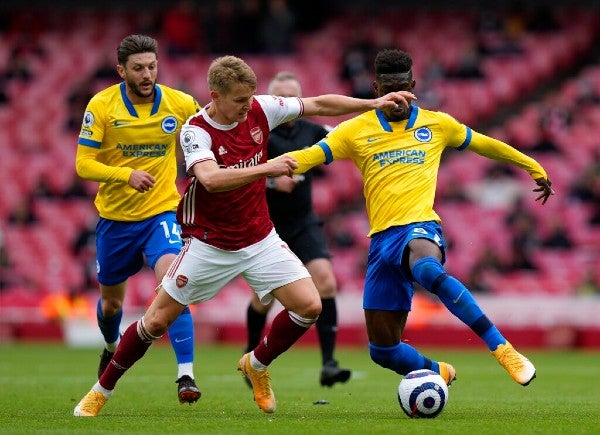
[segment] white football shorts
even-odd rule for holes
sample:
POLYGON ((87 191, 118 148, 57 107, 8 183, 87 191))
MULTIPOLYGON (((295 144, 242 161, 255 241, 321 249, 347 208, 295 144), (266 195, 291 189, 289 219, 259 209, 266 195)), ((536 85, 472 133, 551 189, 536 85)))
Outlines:
POLYGON ((170 296, 180 303, 186 305, 202 302, 213 298, 229 282, 240 274, 258 296, 263 304, 267 304, 273 299, 271 291, 302 278, 311 277, 308 271, 299 259, 273 229, 266 238, 248 247, 235 251, 227 251, 211 246, 192 237, 185 240, 183 248, 170 267, 162 281, 162 286, 170 296))

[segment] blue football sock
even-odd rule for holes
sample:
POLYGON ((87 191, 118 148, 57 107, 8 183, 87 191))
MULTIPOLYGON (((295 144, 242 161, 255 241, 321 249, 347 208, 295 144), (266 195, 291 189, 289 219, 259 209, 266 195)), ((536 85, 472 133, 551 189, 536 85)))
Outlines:
POLYGON ((430 292, 436 294, 449 311, 467 325, 484 340, 490 350, 495 350, 499 344, 507 342, 499 331, 485 315, 473 297, 470 291, 457 279, 447 274, 441 263, 435 257, 425 257, 418 260, 413 264, 412 273, 415 280, 430 292))
POLYGON ((168 335, 176 356, 177 362, 178 364, 189 363, 193 362, 194 356, 194 328, 193 321, 189 307, 186 306, 182 312, 173 323, 168 330, 168 335))
POLYGON ((492 324, 490 328, 481 335, 481 337, 485 342, 487 344, 490 351, 494 351, 501 344, 506 344, 507 341, 496 327, 492 324))
POLYGON ((102 312, 101 305, 102 301, 100 297, 97 304, 97 322, 100 330, 104 338, 106 343, 112 343, 116 342, 119 337, 119 331, 120 325, 122 318, 123 312, 121 308, 114 316, 109 317, 105 317, 102 312))
POLYGON ((390 369, 401 375, 405 375, 413 370, 422 369, 430 369, 439 372, 439 368, 438 363, 427 358, 422 355, 413 347, 405 343, 401 342, 394 346, 388 347, 377 346, 369 343, 369 347, 371 359, 382 367, 390 369))

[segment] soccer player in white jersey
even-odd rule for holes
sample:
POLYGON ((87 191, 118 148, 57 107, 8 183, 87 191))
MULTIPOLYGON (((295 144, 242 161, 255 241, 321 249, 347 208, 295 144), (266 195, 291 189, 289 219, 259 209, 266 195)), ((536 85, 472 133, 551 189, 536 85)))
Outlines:
POLYGON ((306 268, 275 232, 266 201, 266 177, 291 176, 297 164, 289 157, 267 162, 267 143, 270 131, 279 125, 304 115, 335 116, 374 109, 382 109, 407 105, 407 99, 414 99, 412 92, 393 92, 375 99, 358 99, 334 94, 304 98, 263 95, 255 96, 258 81, 253 71, 243 60, 233 56, 224 56, 213 61, 207 71, 211 101, 199 114, 188 119, 180 135, 190 182, 178 207, 177 216, 182 228, 184 247, 168 271, 158 289, 158 294, 142 318, 127 328, 111 361, 98 381, 74 409, 74 416, 96 416, 106 403, 120 377, 138 360, 142 357, 153 341, 160 337, 188 304, 203 302, 212 298, 231 280, 242 275, 264 304, 276 298, 284 308, 275 317, 269 332, 254 350, 243 355, 237 368, 251 381, 255 401, 261 410, 267 413, 275 412, 276 404, 267 367, 273 360, 289 348, 316 322, 321 310, 319 294, 306 268))
MULTIPOLYGON (((417 369, 429 369, 439 373, 449 385, 455 379, 455 370, 452 365, 427 358, 401 339, 411 306, 415 282, 437 296, 450 312, 468 326, 480 337, 503 368, 521 385, 528 385, 536 374, 534 365, 511 345, 481 309, 467 288, 444 270, 445 248, 440 218, 433 209, 439 164, 445 147, 471 151, 494 160, 512 164, 526 170, 538 186, 534 189, 543 205, 554 192, 545 171, 539 163, 505 143, 479 133, 460 123, 449 114, 425 110, 411 104, 407 107, 368 111, 342 123, 325 138, 310 148, 285 154, 299 162, 298 174, 317 165, 340 159, 351 159, 362 174, 371 239, 363 297, 363 303, 371 357, 374 362, 401 375, 417 369)), ((409 54, 398 50, 381 50, 375 60, 375 90, 379 96, 392 91, 413 91, 415 84, 412 74, 412 59, 409 54)))
MULTIPOLYGON (((78 175, 84 179, 100 182, 95 202, 99 215, 96 233, 98 280, 100 284, 100 296, 97 307, 97 321, 106 344, 100 359, 98 378, 107 366, 119 342, 123 303, 128 278, 140 271, 145 261, 153 270, 159 283, 182 246, 179 226, 176 220, 176 208, 180 198, 176 185, 177 168, 176 164, 177 136, 183 123, 201 109, 193 96, 157 83, 158 65, 158 42, 147 35, 129 35, 122 40, 117 49, 118 64, 116 69, 123 81, 99 92, 89 101, 84 114, 77 147, 76 168, 78 175)), ((180 403, 193 403, 199 399, 200 392, 195 383, 193 372, 194 342, 194 326, 190 310, 186 307, 170 328, 169 335, 178 363, 177 392, 180 403)))

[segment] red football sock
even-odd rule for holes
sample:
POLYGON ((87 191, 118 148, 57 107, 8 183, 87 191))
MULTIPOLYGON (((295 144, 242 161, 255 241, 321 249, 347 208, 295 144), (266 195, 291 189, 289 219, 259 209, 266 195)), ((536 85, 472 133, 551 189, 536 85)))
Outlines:
POLYGON ((264 365, 269 365, 273 360, 292 346, 309 328, 301 326, 291 320, 289 313, 283 309, 274 319, 267 335, 258 345, 254 350, 255 357, 264 365))
POLYGON ((124 333, 111 361, 101 376, 99 380, 100 385, 108 390, 112 390, 122 375, 137 361, 144 355, 152 343, 152 340, 146 341, 142 340, 138 333, 138 322, 141 326, 141 320, 131 324, 124 333))

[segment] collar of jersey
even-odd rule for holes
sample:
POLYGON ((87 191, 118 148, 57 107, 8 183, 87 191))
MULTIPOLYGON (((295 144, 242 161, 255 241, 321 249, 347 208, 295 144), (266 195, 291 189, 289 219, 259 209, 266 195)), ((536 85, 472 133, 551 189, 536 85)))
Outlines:
MULTIPOLYGON (((385 117, 384 113, 381 110, 377 109, 375 111, 380 124, 384 131, 388 132, 392 132, 393 128, 385 117)), ((414 127, 415 122, 418 115, 418 107, 411 104, 410 109, 410 114, 406 125, 404 130, 407 130, 414 127)))
MULTIPOLYGON (((136 110, 133 104, 126 94, 126 86, 124 81, 120 85, 120 90, 122 98, 127 109, 130 115, 137 118, 139 117, 136 110)), ((158 112, 158 108, 159 108, 162 97, 162 92, 159 86, 155 84, 155 97, 152 109, 150 115, 153 115, 158 112)))

